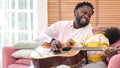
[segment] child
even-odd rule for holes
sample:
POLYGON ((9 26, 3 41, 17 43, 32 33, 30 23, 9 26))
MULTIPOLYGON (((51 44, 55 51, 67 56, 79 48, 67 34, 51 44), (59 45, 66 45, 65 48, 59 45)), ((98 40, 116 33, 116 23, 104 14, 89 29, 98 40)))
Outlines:
MULTIPOLYGON (((120 30, 119 29, 114 27, 108 28, 101 26, 99 26, 94 28, 93 27, 93 31, 94 35, 90 37, 86 38, 85 42, 83 46, 86 47, 108 47, 112 44, 116 42, 116 41, 120 39, 120 30)), ((103 64, 106 68, 106 64, 103 62, 105 58, 105 55, 103 51, 87 51, 88 61, 90 63, 98 63, 103 64)))

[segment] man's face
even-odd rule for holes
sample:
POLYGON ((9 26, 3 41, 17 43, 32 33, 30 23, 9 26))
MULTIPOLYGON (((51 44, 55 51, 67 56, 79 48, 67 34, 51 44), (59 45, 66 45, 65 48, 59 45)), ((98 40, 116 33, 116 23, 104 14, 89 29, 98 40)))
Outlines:
POLYGON ((90 20, 91 17, 93 13, 91 8, 88 6, 84 6, 80 8, 75 10, 74 15, 75 13, 75 19, 78 24, 78 26, 84 27, 85 26, 89 24, 90 20))

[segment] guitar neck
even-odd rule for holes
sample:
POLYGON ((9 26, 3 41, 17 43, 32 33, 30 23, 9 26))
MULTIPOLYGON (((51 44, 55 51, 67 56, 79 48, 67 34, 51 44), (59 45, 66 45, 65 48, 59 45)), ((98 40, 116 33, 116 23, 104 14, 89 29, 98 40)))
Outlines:
POLYGON ((87 51, 103 51, 104 49, 105 48, 95 47, 73 47, 72 50, 76 50, 87 51))
MULTIPOLYGON (((75 50, 88 51, 102 51, 107 47, 72 47, 69 49, 75 50)), ((40 45, 44 48, 50 48, 52 47, 48 44, 47 44, 40 45)), ((120 50, 120 48, 112 47, 116 50, 120 50)))
MULTIPOLYGON (((102 51, 106 48, 104 47, 73 47, 72 50, 76 50, 87 51, 102 51)), ((116 48, 114 47, 115 50, 120 50, 120 48, 116 48)))

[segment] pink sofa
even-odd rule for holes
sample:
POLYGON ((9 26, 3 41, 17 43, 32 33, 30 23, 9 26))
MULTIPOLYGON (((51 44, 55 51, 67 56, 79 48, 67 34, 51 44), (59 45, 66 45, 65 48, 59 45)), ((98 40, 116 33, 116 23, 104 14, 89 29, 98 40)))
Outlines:
MULTIPOLYGON (((18 50, 19 49, 17 49, 13 47, 5 46, 7 47, 3 47, 2 52, 3 56, 2 54, 3 58, 2 61, 3 59, 3 68, 29 68, 30 66, 30 64, 31 60, 27 60, 23 59, 25 60, 18 63, 15 62, 21 59, 17 59, 11 56, 12 53, 18 50), (21 62, 27 63, 27 65, 22 63, 21 62)), ((110 63, 108 65, 109 68, 120 68, 118 67, 113 67, 114 65, 114 63, 110 63), (112 64, 113 66, 110 65, 112 64)), ((120 44, 120 40, 118 41, 112 45, 113 47, 117 44, 120 44)), ((117 60, 119 58, 118 56, 117 60)), ((114 59, 113 58, 113 60, 114 60, 114 59)), ((115 60, 116 60, 116 59, 115 58, 115 60)), ((112 62, 112 61, 111 60, 111 62, 112 62)))
POLYGON ((19 49, 13 48, 15 47, 5 46, 7 47, 3 47, 2 51, 2 55, 3 59, 2 58, 3 62, 2 60, 3 64, 3 68, 29 68, 31 60, 23 59, 24 60, 18 59, 17 59, 11 56, 12 53, 18 50, 19 49), (27 65, 25 64, 22 63, 27 63, 27 65), (19 63, 18 64, 18 62, 19 62, 19 63))
MULTIPOLYGON (((113 56, 110 60, 108 64, 108 68, 120 68, 120 50, 117 55, 113 56)), ((120 46, 120 39, 118 42, 112 45, 112 46, 116 46, 114 45, 119 44, 120 46)))
POLYGON ((120 54, 113 56, 110 60, 108 66, 108 68, 120 68, 120 54))

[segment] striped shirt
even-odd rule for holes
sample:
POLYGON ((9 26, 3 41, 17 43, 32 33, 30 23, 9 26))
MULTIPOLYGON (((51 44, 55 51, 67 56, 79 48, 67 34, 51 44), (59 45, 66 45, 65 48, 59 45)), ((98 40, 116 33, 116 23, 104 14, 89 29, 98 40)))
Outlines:
MULTIPOLYGON (((103 35, 105 34, 94 34, 96 35, 86 38, 86 40, 84 46, 85 47, 109 47, 109 42, 108 38, 103 35)), ((91 62, 98 62, 104 60, 105 56, 104 52, 102 51, 89 51, 87 52, 88 56, 88 60, 91 62)))

